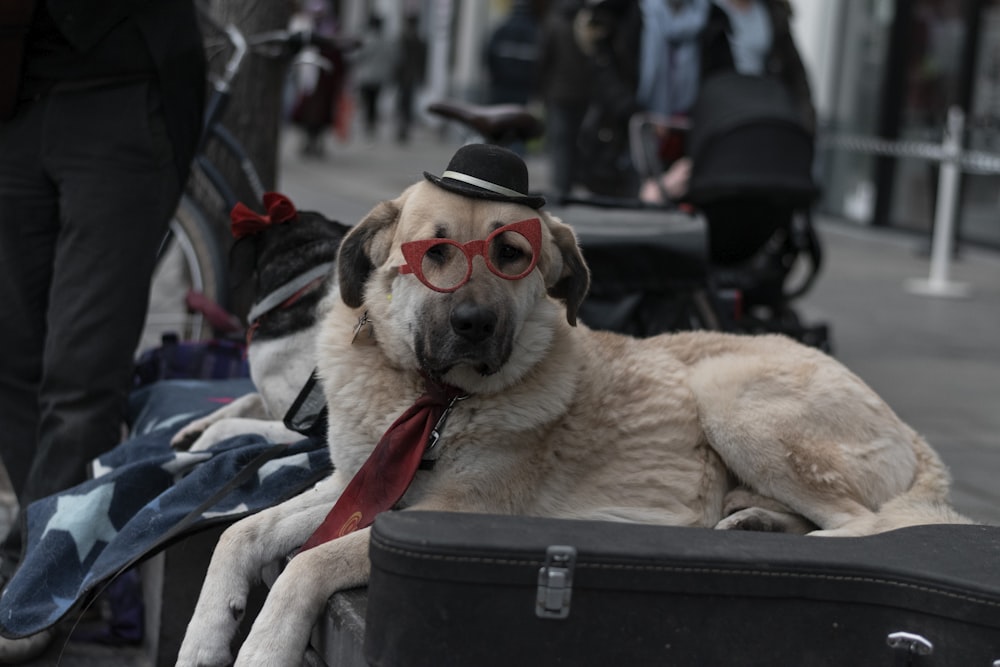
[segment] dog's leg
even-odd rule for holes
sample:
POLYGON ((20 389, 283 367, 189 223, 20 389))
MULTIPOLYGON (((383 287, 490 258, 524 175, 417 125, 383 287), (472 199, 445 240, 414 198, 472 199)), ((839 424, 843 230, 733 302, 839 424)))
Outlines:
POLYGON ((193 421, 178 431, 171 440, 171 446, 180 449, 187 449, 211 425, 221 420, 229 418, 243 418, 248 417, 262 419, 272 418, 263 402, 262 396, 258 393, 254 392, 239 397, 230 403, 199 419, 193 421))
MULTIPOLYGON (((702 361, 694 366, 688 380, 698 402, 700 422, 711 445, 742 484, 757 494, 774 500, 825 530, 870 524, 878 507, 911 488, 917 478, 937 476, 941 465, 932 458, 919 459, 916 437, 868 387, 830 359, 805 356, 792 365, 768 354, 726 356, 702 361)), ((734 523, 749 517, 745 514, 729 522, 734 523)), ((939 487, 929 483, 930 492, 939 487)))
POLYGON ((236 663, 236 667, 256 667, 299 664, 306 649, 311 631, 329 597, 339 590, 365 584, 369 580, 370 566, 368 555, 370 528, 365 528, 296 555, 275 582, 268 595, 264 605, 239 653, 236 663))
MULTIPOLYGON (((261 569, 267 564, 283 557, 302 544, 319 524, 342 492, 346 482, 336 472, 313 488, 283 503, 238 522, 224 532, 213 554, 197 604, 180 649, 177 665, 184 667, 213 667, 231 664, 230 642, 236 631, 246 607, 247 598, 251 585, 260 579, 261 569)), ((294 664, 278 662, 273 664, 294 664)))
POLYGON ((292 442, 302 440, 305 436, 284 426, 283 422, 271 419, 229 418, 211 424, 198 438, 191 447, 189 451, 199 451, 207 449, 222 441, 235 436, 247 434, 258 434, 275 443, 292 442))

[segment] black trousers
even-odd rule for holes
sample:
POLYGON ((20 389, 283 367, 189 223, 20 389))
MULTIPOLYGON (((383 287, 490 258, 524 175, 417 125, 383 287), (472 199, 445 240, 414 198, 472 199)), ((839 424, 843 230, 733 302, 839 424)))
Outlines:
POLYGON ((379 117, 379 99, 381 91, 381 85, 376 83, 364 84, 359 86, 359 91, 361 99, 364 123, 364 127, 367 137, 371 138, 376 134, 379 117))
POLYGON ((22 104, 13 120, 0 125, 0 452, 23 510, 30 502, 85 481, 90 460, 119 443, 134 355, 143 324, 156 252, 181 191, 157 93, 149 83, 141 82, 82 91, 53 93, 37 101, 22 104))

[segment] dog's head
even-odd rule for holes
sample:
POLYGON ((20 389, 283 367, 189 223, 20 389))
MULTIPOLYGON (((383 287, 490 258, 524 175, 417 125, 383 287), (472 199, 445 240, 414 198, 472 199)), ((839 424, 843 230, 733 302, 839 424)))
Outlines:
POLYGON ((282 337, 313 325, 317 317, 316 306, 337 276, 334 269, 339 246, 349 227, 314 211, 297 211, 288 199, 274 192, 270 197, 284 207, 279 211, 271 211, 265 216, 238 206, 233 213, 233 232, 237 239, 230 251, 231 282, 238 287, 242 299, 247 301, 255 341, 282 337), (267 300, 283 294, 275 303, 267 300))
POLYGON ((589 274, 571 228, 544 211, 519 203, 469 197, 445 190, 427 181, 413 185, 395 200, 380 203, 348 233, 341 246, 338 267, 341 297, 349 307, 366 309, 373 323, 376 339, 394 365, 417 370, 470 391, 498 390, 522 378, 547 351, 561 318, 575 326, 577 311, 589 288, 589 274), (446 245, 412 243, 436 239, 454 241, 446 245), (440 281, 436 271, 450 270, 453 276, 440 281), (529 223, 504 230, 510 224, 536 219, 529 223))

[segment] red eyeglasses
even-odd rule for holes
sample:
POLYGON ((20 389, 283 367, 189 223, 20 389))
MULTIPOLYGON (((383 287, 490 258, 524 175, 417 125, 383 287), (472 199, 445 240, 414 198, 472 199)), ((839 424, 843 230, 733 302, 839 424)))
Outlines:
POLYGON ((475 240, 462 244, 452 239, 436 238, 403 243, 400 248, 406 263, 398 268, 400 274, 414 274, 426 287, 439 292, 451 292, 457 290, 468 281, 472 274, 474 257, 482 255, 489 270, 496 275, 507 280, 518 280, 528 275, 536 266, 541 246, 541 224, 539 218, 532 218, 506 225, 495 230, 483 240, 475 240))

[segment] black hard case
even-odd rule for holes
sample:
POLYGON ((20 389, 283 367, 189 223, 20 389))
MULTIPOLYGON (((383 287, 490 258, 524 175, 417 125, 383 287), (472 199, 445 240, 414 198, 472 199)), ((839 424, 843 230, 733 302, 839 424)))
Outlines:
POLYGON ((575 665, 857 665, 999 666, 1000 662, 1000 527, 949 525, 912 527, 865 538, 823 538, 776 534, 451 513, 395 512, 380 515, 371 531, 371 570, 364 653, 372 665, 482 666, 575 665), (559 559, 575 549, 575 564, 559 559))

